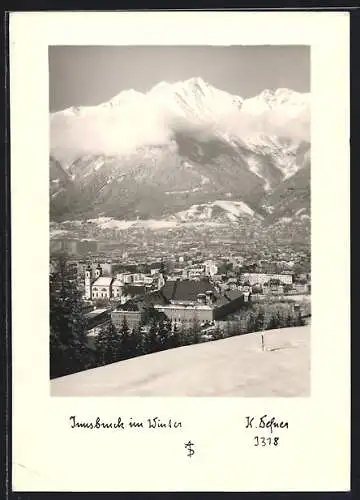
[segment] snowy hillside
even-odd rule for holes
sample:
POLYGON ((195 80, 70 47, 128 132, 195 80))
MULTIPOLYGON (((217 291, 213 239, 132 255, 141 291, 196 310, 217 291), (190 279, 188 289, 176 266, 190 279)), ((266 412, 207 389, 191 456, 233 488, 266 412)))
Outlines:
POLYGON ((255 212, 245 203, 240 201, 240 202, 224 200, 216 200, 215 202, 199 205, 193 205, 187 210, 179 212, 174 215, 174 219, 177 219, 186 222, 218 219, 222 217, 230 221, 236 221, 239 217, 246 216, 254 216, 255 212))
POLYGON ((277 397, 297 397, 310 395, 310 326, 264 331, 265 350, 261 351, 261 335, 254 333, 196 345, 181 347, 128 360, 52 380, 51 385, 51 396, 203 396, 214 397, 218 396, 277 397))

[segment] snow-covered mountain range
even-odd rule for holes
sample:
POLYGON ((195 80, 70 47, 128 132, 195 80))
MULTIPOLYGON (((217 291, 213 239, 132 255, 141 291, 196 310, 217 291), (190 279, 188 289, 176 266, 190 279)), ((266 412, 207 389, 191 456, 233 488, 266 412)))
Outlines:
POLYGON ((86 219, 109 217, 116 220, 158 219, 167 220, 207 220, 218 216, 225 210, 228 218, 236 217, 236 209, 251 217, 269 218, 275 221, 277 217, 292 217, 301 207, 309 214, 310 198, 310 94, 302 94, 289 89, 265 90, 253 98, 245 99, 218 89, 198 78, 192 78, 186 81, 173 83, 161 82, 145 94, 132 90, 123 91, 107 102, 92 107, 73 107, 50 114, 50 206, 52 220, 86 219), (301 181, 302 194, 299 201, 296 190, 298 177, 301 181), (289 191, 289 184, 296 188, 289 191))

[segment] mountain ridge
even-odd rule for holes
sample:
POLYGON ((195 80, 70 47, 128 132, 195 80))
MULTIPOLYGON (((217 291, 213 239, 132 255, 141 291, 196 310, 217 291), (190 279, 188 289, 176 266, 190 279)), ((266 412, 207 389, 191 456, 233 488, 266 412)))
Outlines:
MULTIPOLYGON (((284 209, 279 210, 271 198, 277 192, 289 193, 286 182, 304 169, 303 183, 310 185, 310 94, 302 94, 289 89, 265 90, 257 96, 247 99, 219 90, 198 77, 181 82, 161 82, 144 94, 132 89, 121 92, 108 101, 97 106, 73 107, 50 114, 50 220, 82 219, 106 216, 121 220, 142 219, 163 219, 194 206, 224 200, 246 204, 255 213, 272 223, 284 216, 284 209)), ((310 208, 304 194, 305 207, 294 204, 296 210, 310 208)), ((286 212, 291 217, 291 202, 286 212)))

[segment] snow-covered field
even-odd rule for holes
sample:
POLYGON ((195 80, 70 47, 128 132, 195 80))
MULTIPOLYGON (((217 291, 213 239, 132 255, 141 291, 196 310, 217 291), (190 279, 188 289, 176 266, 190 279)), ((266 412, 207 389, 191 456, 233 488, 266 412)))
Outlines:
POLYGON ((265 331, 264 336, 264 352, 262 348, 261 334, 256 333, 195 345, 182 347, 136 358, 52 380, 51 396, 210 396, 285 397, 310 396, 310 326, 265 331))

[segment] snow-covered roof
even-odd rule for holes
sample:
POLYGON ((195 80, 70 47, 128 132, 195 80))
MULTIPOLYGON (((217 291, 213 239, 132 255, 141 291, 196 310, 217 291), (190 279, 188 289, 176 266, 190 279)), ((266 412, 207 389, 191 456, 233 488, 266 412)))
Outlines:
POLYGON ((124 286, 124 284, 123 280, 117 279, 117 278, 113 281, 112 286, 118 286, 116 287, 124 286))
POLYGON ((95 309, 85 314, 86 319, 87 318, 91 318, 101 314, 107 311, 109 309, 105 308, 101 308, 99 309, 95 309))
POLYGON ((93 282, 93 286, 100 286, 107 287, 111 285, 113 278, 111 277, 105 277, 101 276, 93 282))

